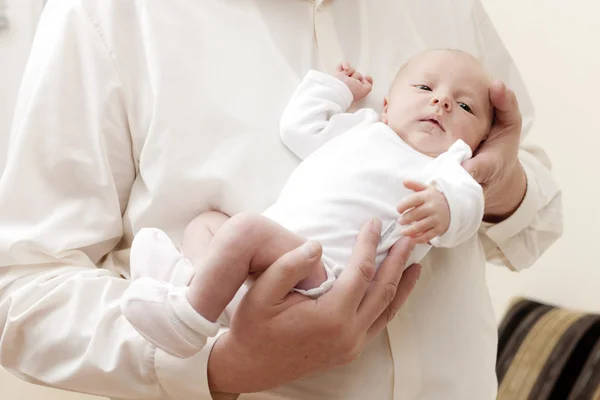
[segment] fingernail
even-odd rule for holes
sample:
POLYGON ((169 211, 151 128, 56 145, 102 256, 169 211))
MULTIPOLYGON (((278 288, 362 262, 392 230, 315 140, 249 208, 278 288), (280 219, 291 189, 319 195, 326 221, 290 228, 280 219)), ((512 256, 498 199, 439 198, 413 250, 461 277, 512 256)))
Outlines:
POLYGON ((318 243, 314 241, 308 241, 303 244, 303 248, 307 255, 309 259, 313 259, 319 255, 320 247, 319 243, 318 243))
POLYGON ((382 225, 382 221, 376 218, 372 220, 372 227, 375 232, 375 233, 379 234, 381 233, 382 225))

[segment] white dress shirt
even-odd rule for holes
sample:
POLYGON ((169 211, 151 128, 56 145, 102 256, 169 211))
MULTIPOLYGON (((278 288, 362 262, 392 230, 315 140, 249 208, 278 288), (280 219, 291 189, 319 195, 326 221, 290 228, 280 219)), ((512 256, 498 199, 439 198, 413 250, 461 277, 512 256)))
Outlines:
MULTIPOLYGON (((218 209, 230 215, 242 211, 262 212, 273 202, 299 160, 278 139, 278 122, 288 99, 308 69, 332 70, 339 61, 347 60, 375 78, 375 89, 364 104, 377 110, 399 65, 423 48, 460 48, 477 56, 492 74, 504 79, 517 93, 527 132, 534 114, 523 83, 479 1, 398 0, 336 0, 311 2, 300 0, 130 0, 50 0, 42 16, 18 100, 5 172, 0 182, 0 364, 19 377, 38 384, 121 399, 210 399, 205 371, 213 339, 196 356, 182 360, 162 352, 136 332, 120 312, 120 300, 129 285, 129 249, 134 232, 153 225, 178 241, 188 221, 205 210, 218 209)), ((494 399, 496 390, 495 370, 496 326, 485 282, 485 257, 496 259, 517 270, 530 266, 561 233, 561 197, 541 150, 523 149, 520 154, 528 179, 527 193, 517 212, 498 225, 484 224, 478 236, 453 249, 432 249, 423 261, 423 274, 414 292, 384 333, 374 339, 356 362, 261 393, 240 396, 244 399, 494 399)))

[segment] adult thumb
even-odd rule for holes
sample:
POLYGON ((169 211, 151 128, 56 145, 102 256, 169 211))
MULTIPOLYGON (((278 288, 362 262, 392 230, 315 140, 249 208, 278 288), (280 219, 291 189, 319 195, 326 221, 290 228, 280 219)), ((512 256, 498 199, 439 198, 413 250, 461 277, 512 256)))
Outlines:
POLYGON ((465 169, 478 183, 482 185, 486 183, 490 178, 493 174, 493 163, 485 153, 480 153, 474 157, 465 161, 462 165, 465 169))
POLYGON ((286 297, 289 293, 300 281, 304 279, 315 269, 316 265, 320 261, 322 253, 322 247, 318 242, 312 241, 308 241, 297 248, 286 253, 278 259, 269 267, 265 270, 252 286, 251 290, 255 296, 258 296, 266 302, 272 304, 276 304, 286 297))

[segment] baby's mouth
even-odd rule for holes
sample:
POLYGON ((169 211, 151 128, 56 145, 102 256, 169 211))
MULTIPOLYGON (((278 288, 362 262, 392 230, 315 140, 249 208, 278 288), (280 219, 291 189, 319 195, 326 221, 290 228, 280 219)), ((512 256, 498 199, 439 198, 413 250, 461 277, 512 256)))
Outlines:
POLYGON ((434 119, 428 118, 420 120, 423 122, 427 122, 432 124, 436 126, 440 129, 445 132, 444 128, 443 127, 439 122, 434 119))

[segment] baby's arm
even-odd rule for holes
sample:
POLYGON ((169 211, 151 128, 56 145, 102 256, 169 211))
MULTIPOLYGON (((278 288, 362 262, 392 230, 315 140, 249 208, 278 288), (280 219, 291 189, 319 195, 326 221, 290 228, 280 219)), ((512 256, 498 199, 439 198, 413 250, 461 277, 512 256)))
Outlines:
POLYGON ((427 243, 447 232, 451 221, 451 215, 449 203, 443 193, 434 186, 422 183, 417 181, 408 180, 403 183, 406 188, 416 192, 401 201, 397 208, 398 212, 403 215, 399 220, 400 225, 408 226, 402 230, 403 236, 412 238, 417 244, 427 243))
POLYGON ((372 78, 358 73, 346 63, 339 65, 334 76, 312 70, 308 72, 304 79, 293 95, 281 119, 280 126, 281 139, 289 149, 302 159, 307 157, 326 142, 343 133, 365 122, 372 122, 377 120, 378 116, 373 110, 363 109, 355 113, 345 113, 353 101, 363 99, 372 90, 372 78))
POLYGON ((401 225, 409 225, 403 231, 403 235, 412 237, 416 243, 429 243, 437 247, 454 247, 472 237, 477 231, 483 218, 484 200, 482 188, 462 167, 459 163, 449 163, 443 171, 429 184, 412 181, 406 181, 404 186, 416 192, 401 201, 397 211, 403 214, 399 221, 401 225))

